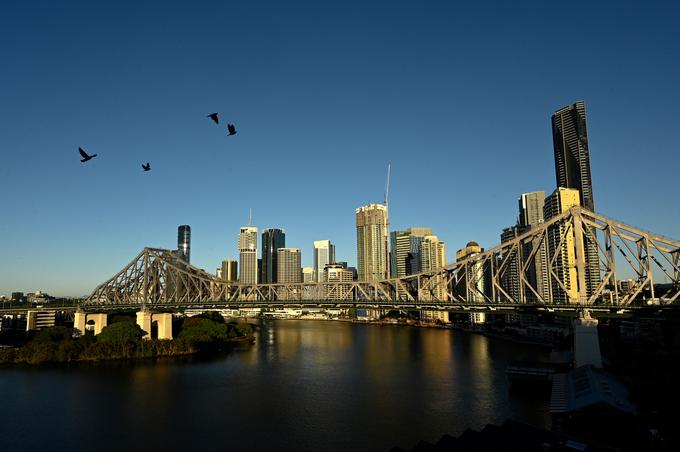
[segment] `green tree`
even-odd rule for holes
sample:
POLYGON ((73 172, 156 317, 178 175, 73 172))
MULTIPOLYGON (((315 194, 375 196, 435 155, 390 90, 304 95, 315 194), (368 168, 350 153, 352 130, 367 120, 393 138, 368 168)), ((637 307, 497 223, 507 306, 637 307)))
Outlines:
POLYGON ((72 338, 73 332, 71 328, 60 326, 55 326, 42 329, 36 335, 32 342, 36 343, 53 342, 59 342, 68 339, 72 338))
POLYGON ((113 323, 103 328, 102 332, 97 337, 97 342, 104 343, 119 344, 136 343, 146 334, 136 323, 123 321, 119 322, 113 323))
POLYGON ((191 317, 184 320, 181 331, 178 338, 192 345, 200 346, 214 343, 218 341, 224 341, 229 337, 227 324, 220 323, 201 317, 191 317))

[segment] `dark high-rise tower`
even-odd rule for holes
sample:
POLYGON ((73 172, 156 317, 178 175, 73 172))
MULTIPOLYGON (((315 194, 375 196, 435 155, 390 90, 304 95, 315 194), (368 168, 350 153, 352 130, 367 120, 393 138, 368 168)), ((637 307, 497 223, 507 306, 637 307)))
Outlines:
POLYGON ((285 233, 282 229, 274 228, 263 229, 262 236, 262 283, 273 283, 278 282, 277 278, 278 264, 277 250, 280 248, 285 248, 285 233))
MULTIPOLYGON (((581 100, 575 103, 562 108, 554 113, 552 117, 553 142, 554 148, 556 177, 557 187, 579 190, 580 206, 595 212, 587 128, 585 103, 581 100)), ((598 289, 601 279, 598 249, 595 240, 596 230, 592 227, 589 234, 584 234, 586 292, 589 298, 598 289)))
POLYGON ((178 228, 177 253, 177 257, 190 264, 190 249, 191 233, 191 229, 189 225, 180 225, 178 228))
POLYGON ((554 112, 552 119, 553 138, 557 187, 579 189, 581 205, 591 211, 595 211, 587 130, 585 104, 582 100, 554 112))

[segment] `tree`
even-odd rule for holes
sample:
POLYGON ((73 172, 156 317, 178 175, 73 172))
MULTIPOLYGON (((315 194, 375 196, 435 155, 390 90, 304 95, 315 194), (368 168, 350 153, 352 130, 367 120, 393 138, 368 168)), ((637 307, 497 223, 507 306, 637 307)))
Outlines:
POLYGON ((124 322, 117 322, 104 327, 101 333, 97 337, 97 342, 115 344, 126 344, 138 342, 146 333, 135 323, 122 321, 124 322))

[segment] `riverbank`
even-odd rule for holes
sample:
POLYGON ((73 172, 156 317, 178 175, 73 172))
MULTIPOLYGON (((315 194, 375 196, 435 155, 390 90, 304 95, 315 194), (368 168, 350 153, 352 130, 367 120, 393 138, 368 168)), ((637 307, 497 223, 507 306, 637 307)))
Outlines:
POLYGON ((177 324, 179 332, 177 338, 170 340, 144 339, 146 333, 130 319, 123 318, 105 327, 99 335, 95 336, 88 334, 78 337, 73 337, 73 329, 61 326, 45 328, 21 346, 0 350, 0 364, 6 365, 21 364, 35 365, 46 363, 62 363, 180 357, 206 352, 218 351, 233 344, 254 342, 253 328, 246 323, 225 323, 221 317, 207 314, 184 319, 177 324))

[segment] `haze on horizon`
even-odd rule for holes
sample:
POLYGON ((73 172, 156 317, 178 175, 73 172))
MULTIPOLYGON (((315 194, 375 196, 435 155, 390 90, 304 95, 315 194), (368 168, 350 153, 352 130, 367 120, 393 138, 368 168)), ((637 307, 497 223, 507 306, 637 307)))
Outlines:
POLYGON ((3 3, 0 7, 0 46, 6 63, 0 76, 0 167, 2 218, 0 222, 0 294, 40 289, 53 295, 85 295, 128 263, 145 246, 175 248, 178 224, 192 227, 192 263, 212 273, 224 258, 237 258, 236 238, 252 207, 254 226, 285 228, 287 245, 302 248, 303 266, 311 265, 313 240, 330 239, 337 245, 337 259, 356 264, 354 208, 372 202, 382 202, 387 161, 391 161, 390 230, 427 225, 447 244, 448 261, 470 239, 488 248, 499 243, 501 228, 515 224, 520 193, 556 188, 550 117, 555 110, 582 98, 586 103, 596 211, 631 225, 680 239, 677 176, 680 158, 677 140, 680 98, 680 5, 673 2, 619 2, 614 6, 574 0, 569 7, 532 0, 519 6, 496 2, 349 2, 164 2, 100 4, 86 1, 3 3), (85 164, 79 162, 78 146, 99 157, 85 164), (226 122, 236 124, 238 135, 226 137, 226 122), (220 128, 205 116, 219 111, 220 128), (154 170, 143 174, 140 164, 148 161, 154 170))

